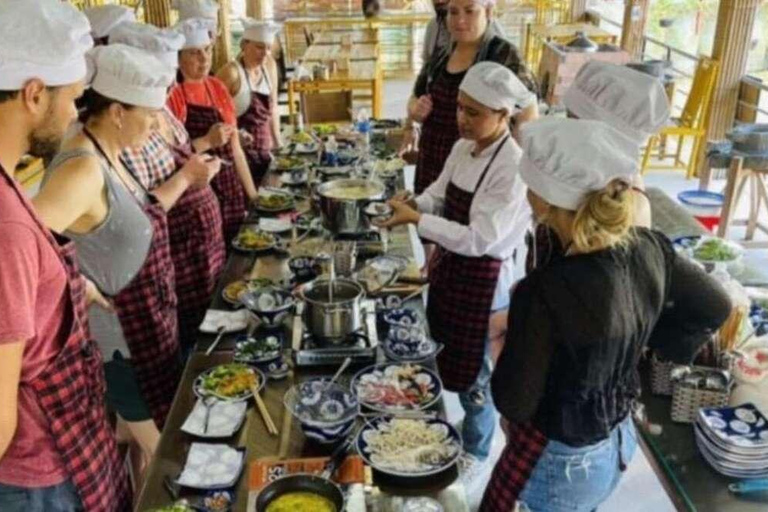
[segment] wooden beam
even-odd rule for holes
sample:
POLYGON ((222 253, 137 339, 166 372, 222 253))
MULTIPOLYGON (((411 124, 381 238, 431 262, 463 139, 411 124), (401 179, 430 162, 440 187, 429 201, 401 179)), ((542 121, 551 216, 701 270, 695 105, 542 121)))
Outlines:
POLYGON ((583 18, 586 12, 587 0, 571 0, 570 18, 570 22, 573 23, 583 21, 583 18))
POLYGON ((145 0, 144 2, 145 22, 162 28, 171 26, 171 5, 170 0, 145 0))
POLYGON ((713 96, 708 135, 709 140, 719 140, 724 138, 725 133, 733 126, 741 81, 745 72, 755 18, 761 0, 720 0, 712 56, 719 62, 720 68, 713 96))
POLYGON ((621 42, 621 48, 627 52, 632 60, 637 61, 642 60, 643 40, 648 14, 650 0, 628 0, 625 5, 621 42))
POLYGON ((216 42, 214 50, 213 71, 217 72, 220 68, 233 59, 233 54, 231 40, 231 26, 229 16, 231 9, 231 0, 218 0, 219 6, 219 19, 218 24, 219 28, 216 42))

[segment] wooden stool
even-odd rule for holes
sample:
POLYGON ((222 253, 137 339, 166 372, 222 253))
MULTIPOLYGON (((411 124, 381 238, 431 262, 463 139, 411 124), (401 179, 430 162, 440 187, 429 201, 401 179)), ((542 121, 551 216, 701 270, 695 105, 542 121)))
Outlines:
POLYGON ((728 171, 727 181, 724 193, 725 198, 721 214, 717 235, 722 238, 727 238, 728 231, 731 226, 746 226, 747 228, 744 241, 741 242, 743 246, 750 248, 768 248, 768 241, 753 241, 754 235, 757 229, 768 235, 768 226, 758 220, 761 210, 768 213, 768 191, 766 187, 765 178, 768 174, 768 169, 763 171, 744 168, 742 157, 734 157, 728 171), (749 215, 747 219, 734 219, 735 210, 743 193, 747 182, 751 183, 749 198, 750 204, 749 215))

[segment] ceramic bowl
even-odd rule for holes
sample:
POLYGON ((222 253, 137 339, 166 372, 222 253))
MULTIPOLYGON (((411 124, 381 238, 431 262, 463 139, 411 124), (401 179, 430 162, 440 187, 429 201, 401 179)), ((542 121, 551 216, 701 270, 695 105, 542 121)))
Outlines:
POLYGON ((274 287, 269 287, 248 291, 240 296, 240 300, 245 307, 254 314, 265 327, 272 328, 280 326, 285 319, 289 316, 293 308, 295 302, 293 296, 288 291, 274 287))
POLYGON ((352 427, 359 410, 359 404, 355 395, 348 389, 338 384, 333 384, 326 390, 328 379, 318 378, 305 381, 291 388, 284 397, 285 406, 299 421, 303 432, 308 437, 322 443, 333 443, 346 436, 352 427))

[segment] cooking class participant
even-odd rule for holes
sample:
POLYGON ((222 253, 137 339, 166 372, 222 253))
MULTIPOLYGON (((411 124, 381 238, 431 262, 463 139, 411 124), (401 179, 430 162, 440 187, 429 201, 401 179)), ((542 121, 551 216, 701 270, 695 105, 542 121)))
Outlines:
POLYGON ((153 451, 172 401, 181 372, 177 320, 174 267, 170 254, 166 215, 167 197, 152 195, 130 174, 119 157, 125 147, 142 145, 150 134, 158 111, 164 106, 167 87, 173 82, 173 71, 146 52, 123 45, 109 45, 96 48, 89 55, 91 66, 90 88, 84 95, 83 126, 63 147, 48 169, 42 188, 33 201, 43 220, 53 231, 63 233, 74 240, 82 270, 114 303, 115 315, 92 308, 90 312, 92 330, 106 359, 107 389, 109 403, 127 423, 128 430, 147 456, 153 451))
POLYGON ((109 511, 130 509, 131 501, 128 480, 104 403, 104 378, 101 356, 87 330, 86 304, 96 298, 95 288, 87 288, 74 260, 72 245, 62 238, 56 238, 43 225, 13 174, 24 154, 48 159, 57 149, 66 130, 76 115, 74 101, 82 92, 86 68, 84 54, 92 44, 87 18, 68 3, 52 0, 6 0, 0 3, 0 448, 0 509, 4 512, 48 512, 55 510, 109 511), (49 36, 30 39, 29 34, 45 34, 49 36))
POLYGON ((177 28, 185 37, 185 44, 179 55, 179 83, 173 87, 168 98, 168 107, 178 120, 184 124, 190 136, 195 139, 206 137, 212 142, 211 147, 196 146, 197 152, 207 152, 222 159, 221 170, 210 183, 220 202, 224 236, 227 245, 235 237, 247 213, 248 203, 257 197, 257 190, 250 172, 238 135, 234 103, 225 86, 218 78, 209 76, 212 60, 212 42, 209 31, 212 27, 209 21, 199 18, 192 18, 181 23, 177 28))
POLYGON ((530 212, 525 200, 525 187, 518 175, 517 166, 522 152, 510 133, 509 122, 519 105, 528 103, 527 96, 534 96, 506 66, 492 62, 480 62, 469 69, 459 87, 457 120, 461 138, 454 146, 438 179, 414 200, 403 202, 403 193, 392 200, 393 216, 383 226, 415 224, 421 237, 439 246, 430 278, 427 312, 431 335, 446 346, 438 357, 438 368, 446 389, 459 393, 459 400, 465 412, 462 435, 465 452, 465 480, 470 481, 478 474, 489 454, 496 420, 489 385, 492 367, 488 351, 488 324, 492 311, 506 308, 509 300, 508 291, 514 280, 514 251, 521 244, 530 222, 530 212))
MULTIPOLYGON (((667 122, 670 116, 667 95, 659 79, 624 66, 598 61, 589 61, 579 71, 573 83, 568 89, 563 98, 569 117, 603 121, 615 128, 630 139, 636 147, 632 147, 633 154, 639 158, 641 147, 646 144, 649 137, 659 131, 667 122)), ((535 231, 536 249, 528 252, 528 269, 544 264, 552 258, 561 256, 563 251, 556 236, 542 224, 535 231)), ((637 226, 651 227, 651 213, 650 204, 644 192, 643 182, 638 172, 633 179, 633 188, 635 195, 635 222, 637 226)))
MULTIPOLYGON (((432 0, 433 7, 435 11, 435 17, 428 22, 425 32, 425 36, 422 51, 422 61, 425 63, 429 61, 434 54, 444 51, 450 50, 450 34, 447 25, 447 15, 449 0, 432 0)), ((491 19, 489 23, 489 30, 491 34, 499 37, 506 38, 505 34, 503 29, 496 19, 491 19)))
MULTIPOLYGON (((178 303, 179 337, 183 351, 188 351, 195 343, 198 330, 217 284, 226 259, 226 254, 219 202, 208 182, 220 168, 220 162, 203 155, 195 155, 189 135, 184 127, 166 107, 155 117, 158 124, 143 146, 126 148, 121 153, 122 161, 143 186, 158 196, 168 190, 172 199, 178 198, 168 212, 168 225, 171 253, 175 268, 178 303)), ((111 42, 125 44, 147 51, 174 70, 178 67, 178 52, 184 44, 184 37, 175 31, 141 23, 124 24, 112 33, 111 42)))
MULTIPOLYGON (((416 165, 415 192, 419 195, 439 176, 455 142, 460 138, 456 118, 458 88, 468 69, 475 63, 483 61, 492 61, 506 66, 516 74, 525 88, 535 92, 535 83, 522 62, 515 46, 501 37, 492 34, 488 28, 495 0, 449 0, 447 23, 450 32, 452 44, 450 50, 434 54, 431 59, 423 65, 408 103, 405 135, 401 151, 409 151, 418 148, 418 159, 416 165), (421 134, 417 138, 414 123, 421 123, 421 134)), ((518 105, 513 119, 516 126, 539 115, 535 95, 525 95, 521 92, 519 96, 527 102, 523 105, 518 105)))
POLYGON ((96 45, 102 45, 107 44, 110 33, 118 26, 123 23, 136 22, 135 12, 126 6, 110 4, 106 5, 101 5, 85 9, 84 12, 90 23, 92 36, 96 45))
POLYGON ((242 143, 255 184, 259 184, 268 170, 272 158, 270 152, 274 148, 282 147, 280 135, 280 121, 278 107, 278 77, 276 61, 271 57, 272 47, 280 26, 270 22, 261 22, 247 18, 242 20, 244 30, 240 44, 241 52, 239 57, 222 68, 217 75, 226 86, 234 101, 238 127, 248 135, 249 143, 242 143))
POLYGON ((630 414, 641 389, 637 365, 646 346, 674 355, 679 362, 689 363, 700 345, 728 318, 731 303, 723 287, 687 260, 678 256, 665 235, 633 224, 635 195, 630 186, 638 164, 633 152, 634 143, 610 125, 596 121, 551 118, 530 123, 522 129, 523 156, 520 173, 528 188, 528 198, 536 218, 552 228, 566 249, 565 256, 535 270, 516 285, 511 302, 507 340, 492 379, 493 399, 500 413, 508 442, 495 468, 480 509, 486 512, 507 512, 515 509, 517 499, 533 512, 592 511, 610 495, 634 453, 637 437, 630 414), (673 337, 656 344, 648 341, 663 310, 671 299, 679 321, 688 331, 702 334, 696 343, 685 344, 673 337), (698 299, 705 296, 711 300, 705 305, 698 299), (684 284, 683 294, 675 290, 684 284))

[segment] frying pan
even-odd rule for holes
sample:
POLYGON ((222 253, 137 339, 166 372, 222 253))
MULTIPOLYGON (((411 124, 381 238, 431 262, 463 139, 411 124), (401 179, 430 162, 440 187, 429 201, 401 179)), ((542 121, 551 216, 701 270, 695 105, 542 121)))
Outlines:
POLYGON ((321 475, 304 474, 302 473, 284 476, 273 481, 261 490, 256 501, 256 512, 266 512, 267 506, 274 500, 287 493, 294 492, 308 492, 320 495, 328 499, 334 504, 336 512, 343 512, 345 508, 345 496, 340 487, 329 479, 346 457, 349 448, 352 442, 351 435, 341 443, 330 456, 330 461, 321 475))

